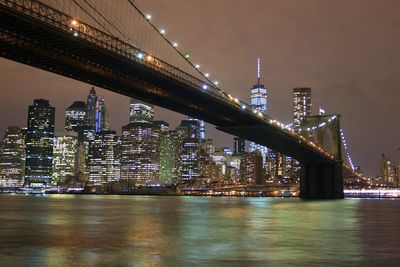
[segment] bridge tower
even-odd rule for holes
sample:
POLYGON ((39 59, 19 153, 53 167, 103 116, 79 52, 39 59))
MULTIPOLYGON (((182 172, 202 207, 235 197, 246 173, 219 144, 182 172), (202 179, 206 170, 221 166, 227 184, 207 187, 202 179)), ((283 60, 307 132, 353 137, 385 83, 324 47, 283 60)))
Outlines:
POLYGON ((334 163, 301 162, 300 194, 301 198, 316 199, 339 199, 344 197, 343 188, 343 170, 342 149, 340 129, 340 115, 322 115, 304 117, 301 122, 300 127, 302 129, 301 134, 306 138, 312 141, 331 153, 335 159, 334 163))

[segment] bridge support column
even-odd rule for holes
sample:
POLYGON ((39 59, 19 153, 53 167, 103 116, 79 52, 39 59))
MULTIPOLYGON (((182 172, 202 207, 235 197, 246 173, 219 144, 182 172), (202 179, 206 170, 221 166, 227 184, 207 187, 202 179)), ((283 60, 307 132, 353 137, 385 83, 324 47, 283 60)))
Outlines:
POLYGON ((341 162, 339 163, 327 164, 302 164, 301 176, 300 181, 300 197, 306 199, 339 199, 344 198, 343 185, 343 166, 341 162))

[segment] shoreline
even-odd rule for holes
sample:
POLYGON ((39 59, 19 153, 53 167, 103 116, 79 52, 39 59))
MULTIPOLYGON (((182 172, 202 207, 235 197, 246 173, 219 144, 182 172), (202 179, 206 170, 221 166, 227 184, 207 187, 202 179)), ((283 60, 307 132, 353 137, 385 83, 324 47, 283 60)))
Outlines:
MULTIPOLYGON (((133 192, 125 193, 99 193, 83 192, 79 193, 75 192, 66 193, 56 192, 38 193, 16 192, 0 192, 0 195, 44 195, 42 196, 51 195, 97 195, 102 196, 106 195, 115 196, 125 196, 129 195, 136 196, 166 196, 184 197, 188 196, 195 197, 218 197, 241 198, 301 198, 298 196, 293 196, 283 195, 279 196, 257 195, 259 196, 251 195, 210 195, 190 194, 168 193, 159 193, 143 192, 139 192, 131 193, 133 192)), ((363 195, 345 194, 344 199, 400 199, 400 196, 392 196, 382 195, 378 196, 374 195, 363 195)), ((323 199, 314 199, 317 200, 325 200, 323 199)), ((309 200, 314 200, 312 199, 306 199, 309 200)))

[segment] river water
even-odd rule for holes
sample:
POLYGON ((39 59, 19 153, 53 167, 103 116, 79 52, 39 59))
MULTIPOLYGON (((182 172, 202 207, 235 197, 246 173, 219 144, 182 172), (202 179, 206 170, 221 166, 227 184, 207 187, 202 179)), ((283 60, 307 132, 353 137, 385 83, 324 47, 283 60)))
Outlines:
POLYGON ((20 195, 0 195, 0 266, 335 266, 355 266, 400 265, 400 200, 354 199, 318 201, 306 201, 298 199, 264 198, 182 197, 151 196, 69 195, 30 196, 20 195))

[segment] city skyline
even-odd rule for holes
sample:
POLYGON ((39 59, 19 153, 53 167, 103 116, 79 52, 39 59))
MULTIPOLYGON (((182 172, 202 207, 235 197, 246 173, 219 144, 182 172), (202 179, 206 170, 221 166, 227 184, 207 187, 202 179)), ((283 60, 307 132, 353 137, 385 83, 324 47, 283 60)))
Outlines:
MULTIPOLYGON (((286 122, 290 122, 292 113, 292 88, 300 86, 312 87, 313 93, 313 114, 316 107, 322 105, 328 113, 335 112, 342 114, 342 124, 347 136, 353 157, 368 177, 378 173, 378 160, 381 153, 385 153, 394 160, 398 142, 399 126, 388 122, 386 118, 396 117, 399 79, 395 77, 398 63, 391 61, 400 53, 393 48, 398 47, 398 41, 390 36, 397 31, 392 27, 397 19, 391 11, 396 3, 381 5, 371 1, 360 7, 364 10, 355 18, 350 16, 357 6, 354 2, 347 5, 347 12, 341 13, 338 22, 333 20, 333 15, 322 18, 329 8, 315 2, 311 3, 313 18, 322 22, 322 26, 318 26, 311 19, 302 21, 305 26, 295 46, 290 45, 281 50, 276 46, 284 40, 270 37, 279 37, 278 32, 274 31, 272 26, 280 23, 275 14, 264 24, 258 23, 254 19, 240 26, 230 19, 240 10, 234 7, 229 7, 230 13, 210 20, 209 27, 205 27, 203 18, 202 25, 197 25, 195 12, 181 12, 188 4, 194 9, 204 7, 208 4, 171 2, 166 6, 156 1, 148 1, 145 9, 152 13, 157 24, 165 24, 169 32, 202 61, 202 66, 208 66, 213 77, 217 75, 223 89, 249 102, 248 89, 255 81, 254 60, 260 56, 263 60, 263 82, 269 89, 269 102, 272 116, 286 122), (210 34, 215 35, 219 33, 218 29, 213 29, 212 23, 218 25, 227 20, 238 33, 245 26, 256 34, 263 27, 271 27, 272 31, 247 45, 252 48, 239 53, 241 64, 221 64, 236 58, 238 51, 235 42, 236 54, 230 50, 219 50, 218 54, 223 60, 216 60, 216 55, 208 45, 214 45, 216 50, 229 38, 216 42, 212 37, 204 47, 196 44, 203 32, 195 27, 207 28, 210 34), (165 17, 168 12, 162 13, 163 8, 181 15, 179 21, 186 21, 187 16, 191 16, 187 26, 176 25, 165 17), (315 45, 317 41, 323 42, 307 57, 293 52, 315 45), (385 9, 386 18, 370 20, 376 8, 385 9), (320 36, 324 27, 336 30, 344 27, 341 32, 333 31, 332 36, 320 36), (366 38, 372 36, 378 37, 385 33, 385 42, 378 42, 376 38, 366 38), (371 53, 381 47, 385 48, 385 55, 371 53), (187 34, 187 27, 193 27, 192 31, 198 35, 187 34), (354 18, 358 21, 359 29, 353 29, 354 18), (257 43, 264 43, 267 47, 261 49, 257 43), (315 33, 308 32, 306 26, 313 28, 315 33), (345 61, 351 52, 353 56, 349 62, 345 61), (323 61, 315 60, 322 55, 323 61), (383 87, 385 94, 379 92, 383 87), (351 40, 348 45, 346 40, 351 40)), ((61 131, 62 127, 61 115, 74 100, 84 100, 87 92, 88 85, 2 59, 0 66, 3 77, 3 88, 19 93, 14 96, 8 96, 4 93, 1 101, 1 110, 4 117, 0 126, 1 133, 5 132, 6 127, 13 125, 22 126, 26 123, 26 108, 34 98, 47 98, 56 108, 56 131, 61 131)), ((111 127, 119 132, 122 125, 126 124, 129 116, 127 110, 129 98, 98 89, 98 95, 105 98, 110 115, 111 127)), ((292 40, 288 34, 293 33, 294 21, 305 17, 308 11, 304 8, 297 13, 291 14, 297 4, 292 3, 290 8, 285 2, 273 5, 269 3, 275 11, 291 13, 285 17, 287 29, 281 33, 285 40, 292 40)), ((218 146, 232 146, 232 138, 208 126, 208 133, 218 146)), ((156 110, 156 119, 168 120, 175 127, 185 116, 160 109, 156 110)), ((251 1, 243 7, 245 12, 253 10, 257 15, 256 2, 251 1)), ((344 6, 344 2, 338 2, 337 6, 331 4, 327 5, 336 12, 344 6)), ((243 46, 246 40, 239 42, 237 34, 228 32, 226 34, 243 46)), ((216 9, 206 16, 215 15, 223 1, 214 4, 216 9)))

